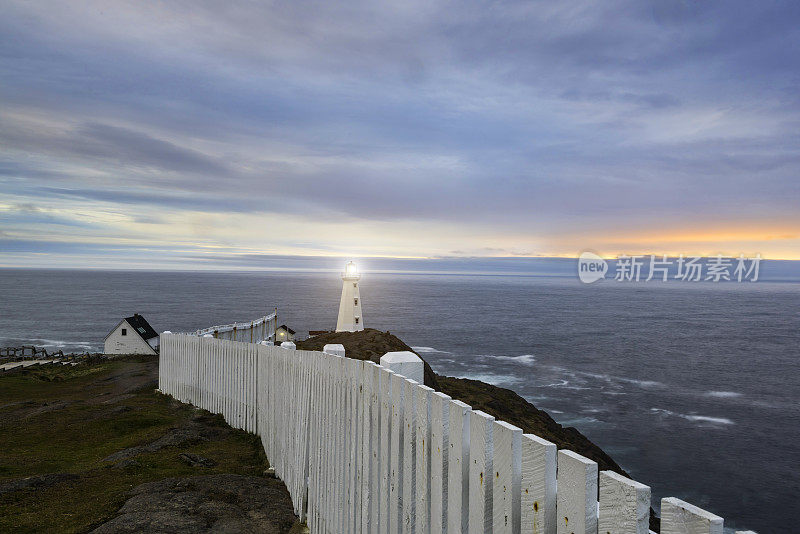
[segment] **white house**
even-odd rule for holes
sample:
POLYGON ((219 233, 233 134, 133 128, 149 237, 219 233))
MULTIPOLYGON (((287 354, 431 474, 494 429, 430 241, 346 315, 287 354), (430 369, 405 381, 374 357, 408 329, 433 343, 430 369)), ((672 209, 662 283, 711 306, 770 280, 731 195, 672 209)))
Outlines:
POLYGON ((125 318, 116 325, 104 339, 104 354, 140 354, 153 355, 158 354, 159 340, 158 334, 142 316, 137 313, 132 316, 125 318))
POLYGON ((296 331, 290 328, 285 324, 279 326, 276 330, 275 338, 277 344, 287 341, 294 341, 295 337, 296 331))

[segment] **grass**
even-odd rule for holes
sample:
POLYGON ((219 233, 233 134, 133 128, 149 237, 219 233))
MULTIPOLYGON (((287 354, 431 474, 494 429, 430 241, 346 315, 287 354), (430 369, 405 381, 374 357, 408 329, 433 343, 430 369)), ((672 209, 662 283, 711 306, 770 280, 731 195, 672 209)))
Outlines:
POLYGON ((0 488, 7 482, 35 475, 66 473, 77 475, 75 479, 59 482, 48 487, 8 492, 0 496, 0 532, 84 532, 112 517, 125 501, 127 491, 140 484, 165 478, 220 473, 259 475, 268 467, 259 438, 251 434, 231 429, 219 416, 203 418, 205 426, 222 428, 219 439, 144 453, 135 457, 137 464, 126 467, 114 467, 102 460, 116 451, 152 442, 170 429, 187 425, 200 411, 171 399, 154 391, 155 364, 151 361, 93 361, 74 367, 31 368, 0 376, 0 488), (210 468, 189 467, 178 459, 180 452, 190 452, 215 460, 218 465, 210 468))

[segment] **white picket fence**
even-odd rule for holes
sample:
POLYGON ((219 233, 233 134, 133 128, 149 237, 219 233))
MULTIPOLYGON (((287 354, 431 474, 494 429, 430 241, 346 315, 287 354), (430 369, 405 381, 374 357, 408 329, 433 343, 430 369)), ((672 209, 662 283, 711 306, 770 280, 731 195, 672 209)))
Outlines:
MULTIPOLYGON (((296 513, 306 521, 311 533, 435 533, 648 534, 650 488, 607 470, 598 474, 598 464, 510 425, 377 364, 330 354, 165 332, 161 339, 159 390, 177 399, 222 415, 232 426, 259 434, 271 465, 290 493, 296 513)), ((673 497, 661 500, 662 534, 722 534, 723 519, 673 497)))
POLYGON ((264 340, 274 340, 277 327, 277 312, 273 313, 249 322, 245 322, 214 326, 193 332, 197 336, 210 336, 215 338, 252 343, 258 343, 264 340))

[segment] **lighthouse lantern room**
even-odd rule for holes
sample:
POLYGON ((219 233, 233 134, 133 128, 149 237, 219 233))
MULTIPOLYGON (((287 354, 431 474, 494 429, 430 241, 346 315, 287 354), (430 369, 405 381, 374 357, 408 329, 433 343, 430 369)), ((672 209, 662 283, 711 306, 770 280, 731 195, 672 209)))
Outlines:
POLYGON ((336 331, 338 332, 347 331, 360 331, 364 330, 363 320, 361 308, 361 302, 358 283, 360 278, 360 275, 354 262, 350 261, 346 266, 345 270, 342 274, 343 285, 336 331))

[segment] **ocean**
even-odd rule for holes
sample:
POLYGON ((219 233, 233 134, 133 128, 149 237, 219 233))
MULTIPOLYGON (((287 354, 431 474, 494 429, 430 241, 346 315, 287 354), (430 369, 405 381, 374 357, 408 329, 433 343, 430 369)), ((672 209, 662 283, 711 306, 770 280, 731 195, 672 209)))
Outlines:
MULTIPOLYGON (((797 532, 800 486, 797 458, 800 447, 800 373, 800 283, 765 281, 753 283, 619 283, 608 280, 585 286, 573 276, 478 275, 394 273, 366 273, 360 282, 365 326, 392 332, 417 350, 439 374, 480 379, 515 391, 565 425, 577 428, 605 450, 637 480, 652 487, 654 504, 663 496, 676 496, 724 517, 726 526, 772 533, 797 532)), ((31 344, 69 351, 101 351, 103 337, 124 316, 141 312, 156 330, 188 331, 216 324, 250 320, 278 308, 279 320, 300 332, 335 327, 341 283, 337 273, 12 270, 0 270, 0 346, 31 344)))

